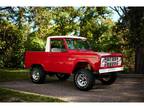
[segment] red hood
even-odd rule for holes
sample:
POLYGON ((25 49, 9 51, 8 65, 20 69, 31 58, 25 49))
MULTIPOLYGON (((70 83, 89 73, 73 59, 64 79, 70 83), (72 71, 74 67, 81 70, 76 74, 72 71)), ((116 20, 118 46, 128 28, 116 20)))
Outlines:
POLYGON ((103 56, 122 56, 122 54, 120 53, 112 53, 108 52, 110 53, 102 52, 97 52, 98 55, 103 56))
POLYGON ((84 55, 97 55, 101 57, 104 56, 122 56, 122 54, 118 53, 104 52, 96 52, 89 50, 82 50, 84 51, 80 50, 71 50, 73 51, 69 51, 71 52, 84 55))

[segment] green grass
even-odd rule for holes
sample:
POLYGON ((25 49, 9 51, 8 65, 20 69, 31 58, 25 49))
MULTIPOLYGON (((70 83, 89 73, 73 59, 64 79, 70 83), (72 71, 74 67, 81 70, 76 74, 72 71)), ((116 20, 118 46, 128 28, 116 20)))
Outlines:
POLYGON ((0 69, 0 81, 9 81, 16 80, 29 79, 29 70, 27 69, 0 69))
POLYGON ((0 88, 0 102, 65 102, 59 99, 45 96, 37 94, 32 94, 25 92, 8 89, 4 88, 0 88))

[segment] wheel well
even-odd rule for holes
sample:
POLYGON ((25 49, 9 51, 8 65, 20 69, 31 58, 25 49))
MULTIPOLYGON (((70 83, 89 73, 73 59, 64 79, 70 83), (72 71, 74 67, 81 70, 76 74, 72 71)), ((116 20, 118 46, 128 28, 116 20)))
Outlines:
POLYGON ((93 71, 92 67, 89 63, 85 62, 81 62, 77 63, 72 73, 75 73, 77 70, 82 69, 87 69, 91 71, 93 71))
POLYGON ((31 68, 36 67, 41 67, 43 70, 43 66, 39 64, 33 64, 31 67, 31 68))

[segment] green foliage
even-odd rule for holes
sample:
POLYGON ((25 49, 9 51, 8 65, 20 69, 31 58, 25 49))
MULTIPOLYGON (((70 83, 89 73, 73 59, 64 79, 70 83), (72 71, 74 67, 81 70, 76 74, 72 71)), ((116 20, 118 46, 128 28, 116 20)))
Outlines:
POLYGON ((107 51, 114 52, 121 52, 120 49, 119 39, 116 37, 111 35, 107 36, 109 35, 104 35, 100 37, 98 41, 98 46, 97 46, 99 51, 100 51, 109 52, 107 51))
POLYGON ((23 46, 23 40, 22 42, 23 38, 22 33, 17 27, 12 24, 8 22, 3 20, 3 22, 1 19, 0 24, 0 42, 1 40, 0 48, 1 52, 0 50, 0 66, 3 67, 15 67, 19 65, 22 59, 21 60, 22 56, 23 51, 24 53, 23 46))
POLYGON ((16 25, 19 29, 23 28, 23 26, 28 24, 28 23, 32 22, 33 17, 32 16, 31 11, 31 7, 0 7, 0 17, 1 15, 0 19, 3 19, 1 20, 6 19, 8 21, 9 21, 16 25))
POLYGON ((33 8, 34 20, 35 24, 34 26, 36 30, 37 36, 45 40, 48 37, 46 36, 61 35, 66 35, 71 32, 77 32, 78 30, 78 24, 77 20, 78 14, 77 10, 73 7, 54 7, 50 8, 33 8))
POLYGON ((118 33, 115 32, 115 34, 121 35, 122 45, 122 51, 125 55, 126 59, 125 58, 125 63, 129 68, 130 72, 131 71, 133 67, 133 71, 137 73, 144 73, 143 67, 144 67, 144 34, 144 18, 143 20, 144 14, 144 8, 142 7, 114 7, 113 9, 119 14, 120 18, 119 23, 117 25, 117 31, 118 33))
POLYGON ((52 25, 50 21, 51 21, 53 16, 52 15, 53 11, 52 13, 49 8, 44 7, 38 8, 40 7, 34 7, 31 9, 32 13, 31 13, 33 16, 33 22, 34 20, 33 24, 34 22, 33 27, 34 32, 35 30, 35 35, 38 35, 36 36, 42 39, 46 39, 47 37, 47 33, 51 32, 50 28, 51 28, 52 25))
POLYGON ((129 33, 129 29, 127 27, 120 23, 116 23, 114 27, 113 28, 113 33, 112 31, 114 38, 115 36, 118 40, 118 42, 117 46, 113 46, 118 49, 115 51, 121 52, 123 55, 123 61, 125 69, 125 71, 132 73, 134 72, 135 58, 134 48, 130 47, 129 42, 129 37, 128 39, 129 33))
POLYGON ((107 26, 107 28, 103 34, 98 38, 97 42, 97 46, 96 46, 98 50, 98 51, 102 51, 106 52, 110 51, 108 52, 121 52, 121 38, 114 34, 113 28, 115 27, 115 23, 113 23, 111 19, 107 19, 106 21, 105 19, 105 26, 107 26))
POLYGON ((0 82, 7 81, 21 80, 28 79, 29 77, 29 72, 28 74, 29 70, 24 69, 26 70, 22 69, 15 69, 9 68, 11 69, 0 69, 0 82))
POLYGON ((79 14, 81 15, 80 18, 80 35, 88 38, 88 39, 92 45, 92 47, 94 50, 98 49, 97 45, 98 46, 97 40, 98 41, 100 36, 102 36, 109 28, 109 26, 106 22, 107 19, 108 21, 110 13, 107 9, 108 8, 102 7, 83 7, 78 10, 82 13, 79 14))
POLYGON ((26 50, 37 51, 44 51, 45 46, 44 41, 40 38, 34 33, 30 33, 32 34, 29 34, 29 36, 26 42, 25 41, 25 46, 26 50))
POLYGON ((66 35, 70 32, 75 32, 75 34, 78 30, 78 23, 77 21, 79 16, 78 16, 79 14, 77 10, 78 9, 76 9, 73 7, 61 7, 63 8, 57 7, 59 8, 54 8, 50 9, 53 11, 53 17, 54 15, 53 21, 52 19, 54 25, 53 27, 54 33, 55 31, 54 35, 66 35))

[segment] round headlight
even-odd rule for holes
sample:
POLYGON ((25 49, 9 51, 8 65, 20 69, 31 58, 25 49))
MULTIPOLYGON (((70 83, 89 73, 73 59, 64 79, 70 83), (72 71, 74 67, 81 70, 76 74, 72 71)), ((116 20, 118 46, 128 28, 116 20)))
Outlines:
POLYGON ((101 67, 104 67, 107 62, 106 58, 101 58, 101 67))

